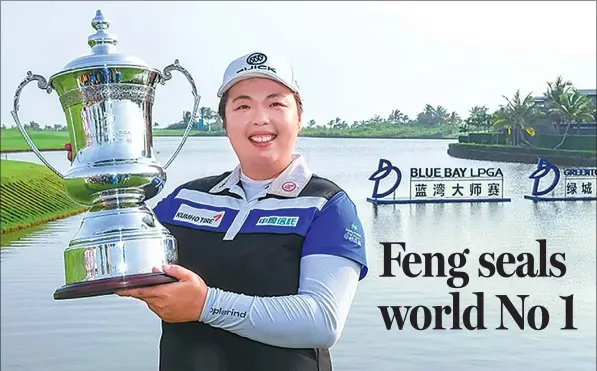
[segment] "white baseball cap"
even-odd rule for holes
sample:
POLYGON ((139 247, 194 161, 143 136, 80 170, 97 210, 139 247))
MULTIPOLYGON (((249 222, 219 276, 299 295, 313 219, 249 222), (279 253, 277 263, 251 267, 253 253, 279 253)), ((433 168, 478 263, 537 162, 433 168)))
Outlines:
POLYGON ((273 53, 267 53, 260 51, 255 51, 238 58, 231 62, 225 71, 222 84, 216 95, 221 98, 223 94, 229 90, 235 84, 245 79, 259 77, 268 78, 283 84, 295 93, 299 93, 299 87, 292 65, 288 59, 280 55, 273 53))

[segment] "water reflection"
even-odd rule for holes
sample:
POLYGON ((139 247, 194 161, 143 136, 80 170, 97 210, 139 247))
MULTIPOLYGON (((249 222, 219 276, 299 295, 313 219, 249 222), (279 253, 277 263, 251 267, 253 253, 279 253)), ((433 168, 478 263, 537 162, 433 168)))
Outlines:
MULTIPOLYGON (((535 203, 521 198, 532 185, 528 177, 535 165, 503 164, 505 194, 513 202, 476 204, 371 205, 364 200, 371 195, 372 183, 366 180, 376 167, 379 158, 388 158, 400 168, 429 165, 425 159, 434 158, 434 166, 465 167, 496 167, 494 163, 450 158, 445 152, 448 141, 384 140, 341 140, 300 138, 298 146, 315 173, 331 178, 347 191, 356 204, 366 232, 370 275, 361 285, 341 341, 332 349, 337 371, 365 370, 392 371, 401 368, 408 370, 558 370, 589 370, 595 367, 596 208, 595 202, 535 203), (395 278, 379 278, 383 265, 382 241, 405 241, 409 252, 441 252, 448 255, 468 247, 471 251, 465 271, 470 275, 470 284, 462 291, 463 303, 473 304, 471 292, 478 290, 486 293, 487 324, 493 329, 500 323, 495 294, 531 294, 533 303, 547 306, 553 319, 549 328, 543 332, 527 331, 444 332, 405 330, 385 331, 377 305, 450 305, 449 289, 444 278, 407 279, 395 268, 395 278), (538 238, 547 238, 549 251, 566 252, 567 275, 559 279, 478 279, 476 260, 484 252, 537 253, 538 238), (575 294, 575 323, 580 330, 573 332, 560 332, 563 308, 558 295, 575 294)), ((159 322, 145 306, 134 301, 115 297, 94 298, 59 302, 53 301, 51 293, 64 282, 62 253, 80 224, 81 215, 37 227, 33 232, 2 236, 2 342, 2 370, 95 370, 98 364, 109 370, 156 370, 159 322)), ((225 138, 190 138, 178 157, 169 168, 167 185, 159 196, 149 202, 150 206, 181 183, 197 177, 221 172, 235 165, 236 159, 225 138)), ((180 138, 160 138, 155 139, 161 162, 170 157, 180 138)), ((62 172, 69 168, 64 152, 49 152, 47 157, 62 172)), ((33 154, 9 154, 8 158, 24 158, 38 162, 33 154)))

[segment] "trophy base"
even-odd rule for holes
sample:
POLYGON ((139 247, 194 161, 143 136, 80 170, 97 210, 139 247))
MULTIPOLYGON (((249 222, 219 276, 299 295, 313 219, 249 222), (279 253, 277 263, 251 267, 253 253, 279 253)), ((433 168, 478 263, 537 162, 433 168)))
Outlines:
POLYGON ((164 264, 177 264, 177 242, 175 237, 164 227, 159 222, 154 214, 141 199, 134 190, 120 190, 113 194, 107 194, 98 199, 84 217, 78 231, 64 253, 65 284, 54 292, 54 299, 58 300, 114 294, 118 290, 175 282, 178 280, 159 271, 164 264))
POLYGON ((54 294, 54 299, 59 300, 92 297, 115 294, 119 290, 125 289, 146 287, 163 284, 176 282, 179 280, 163 273, 149 273, 145 274, 139 274, 127 276, 110 278, 66 285, 56 290, 54 294))

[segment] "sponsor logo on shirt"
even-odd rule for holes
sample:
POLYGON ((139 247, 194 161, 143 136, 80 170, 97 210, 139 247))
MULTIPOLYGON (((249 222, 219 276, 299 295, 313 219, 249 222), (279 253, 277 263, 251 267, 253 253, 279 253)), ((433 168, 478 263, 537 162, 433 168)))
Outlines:
POLYGON ((232 309, 214 308, 213 307, 209 309, 209 314, 216 315, 224 315, 235 316, 241 318, 245 318, 246 316, 246 311, 240 312, 232 309))
POLYGON ((195 208, 185 204, 181 204, 179 208, 174 217, 174 220, 188 222, 198 226, 205 226, 218 227, 222 220, 225 213, 224 211, 215 211, 195 208))
POLYGON ((346 228, 345 231, 343 238, 348 241, 357 244, 358 246, 362 246, 362 239, 361 235, 356 231, 358 231, 358 227, 355 223, 351 223, 351 224, 350 228, 346 228))
POLYGON ((279 226, 296 227, 298 223, 299 217, 274 216, 263 216, 265 217, 260 217, 256 224, 258 226, 279 226))
POLYGON ((297 186, 295 182, 290 181, 286 181, 288 182, 283 183, 281 187, 284 191, 289 192, 291 192, 295 190, 297 186))

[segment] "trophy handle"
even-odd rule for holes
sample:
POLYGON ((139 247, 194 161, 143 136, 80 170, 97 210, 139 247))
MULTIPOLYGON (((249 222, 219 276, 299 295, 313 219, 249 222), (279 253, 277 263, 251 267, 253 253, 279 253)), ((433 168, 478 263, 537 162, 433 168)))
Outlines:
POLYGON ((194 105, 188 125, 181 141, 178 147, 169 160, 168 160, 163 167, 165 170, 177 156, 187 139, 194 122, 199 107, 201 96, 197 93, 197 89, 193 79, 189 72, 179 64, 179 60, 176 59, 173 64, 169 65, 164 68, 163 78, 160 83, 164 86, 166 82, 172 78, 171 70, 176 70, 182 73, 188 80, 191 86, 191 90, 194 97, 194 105))
POLYGON ((18 85, 13 101, 13 111, 11 111, 12 116, 25 139, 28 144, 40 160, 51 170, 61 178, 64 179, 64 176, 47 161, 40 152, 35 145, 27 133, 23 125, 21 124, 18 113, 20 96, 22 90, 27 84, 33 81, 37 81, 38 88, 45 90, 49 95, 52 91, 52 88, 44 77, 40 75, 34 74, 30 71, 27 71, 27 77, 18 85))

